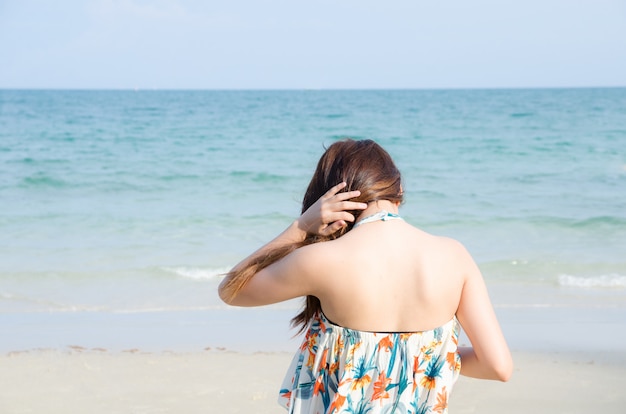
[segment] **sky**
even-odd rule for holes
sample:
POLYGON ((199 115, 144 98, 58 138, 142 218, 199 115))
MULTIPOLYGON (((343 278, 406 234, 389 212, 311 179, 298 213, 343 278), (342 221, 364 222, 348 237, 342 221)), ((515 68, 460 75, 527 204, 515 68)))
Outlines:
POLYGON ((137 89, 343 89, 398 88, 508 88, 626 86, 626 0, 377 0, 320 0, 316 1, 284 0, 0 0, 0 88, 137 89))

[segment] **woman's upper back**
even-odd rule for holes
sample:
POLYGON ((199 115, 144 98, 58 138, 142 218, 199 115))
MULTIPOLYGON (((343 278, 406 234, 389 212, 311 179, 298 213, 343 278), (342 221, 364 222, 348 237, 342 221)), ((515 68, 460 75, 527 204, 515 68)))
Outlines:
POLYGON ((320 299, 323 310, 329 319, 340 325, 364 331, 391 332, 414 332, 435 328, 451 320, 457 310, 464 282, 465 249, 455 240, 433 236, 418 229, 401 220, 370 222, 352 230, 337 240, 316 245, 317 256, 326 259, 320 262, 315 295, 320 299))

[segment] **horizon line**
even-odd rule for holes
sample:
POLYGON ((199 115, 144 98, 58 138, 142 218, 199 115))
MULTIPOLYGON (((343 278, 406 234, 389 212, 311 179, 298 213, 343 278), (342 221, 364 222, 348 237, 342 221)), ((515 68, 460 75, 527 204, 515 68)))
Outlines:
POLYGON ((196 91, 219 92, 250 92, 254 91, 263 92, 318 91, 443 91, 498 90, 554 90, 577 89, 615 89, 626 88, 626 85, 615 85, 611 86, 605 85, 603 86, 509 86, 479 87, 375 87, 352 88, 350 87, 344 88, 309 88, 305 87, 299 88, 191 88, 174 88, 166 87, 162 88, 122 87, 26 87, 6 87, 0 86, 0 91, 113 91, 147 92, 172 91, 196 91))

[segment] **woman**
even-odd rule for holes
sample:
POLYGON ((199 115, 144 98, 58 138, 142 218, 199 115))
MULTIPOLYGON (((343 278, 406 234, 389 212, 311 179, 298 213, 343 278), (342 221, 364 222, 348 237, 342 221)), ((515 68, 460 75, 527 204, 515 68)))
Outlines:
POLYGON ((280 392, 279 402, 292 413, 404 413, 447 412, 448 396, 459 374, 479 378, 508 380, 512 371, 512 360, 489 299, 481 273, 465 248, 458 241, 431 235, 408 224, 397 214, 403 196, 400 174, 387 152, 371 140, 344 140, 332 144, 321 158, 304 198, 301 216, 276 238, 242 261, 229 272, 219 287, 220 297, 229 304, 239 306, 261 306, 306 295, 306 308, 291 321, 307 334, 291 365, 280 392), (473 346, 457 348, 460 323, 473 346))

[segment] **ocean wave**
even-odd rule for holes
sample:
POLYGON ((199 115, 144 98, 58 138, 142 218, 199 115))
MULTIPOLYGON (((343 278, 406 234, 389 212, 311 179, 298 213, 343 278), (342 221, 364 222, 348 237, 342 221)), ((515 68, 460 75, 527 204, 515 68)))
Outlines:
POLYGON ((198 280, 208 280, 221 279, 222 275, 228 272, 231 269, 230 265, 229 267, 211 268, 189 267, 162 267, 161 269, 168 273, 177 275, 177 276, 189 279, 198 280))
POLYGON ((626 217, 605 215, 606 216, 593 216, 585 218, 572 218, 552 216, 522 216, 518 217, 504 216, 495 216, 488 219, 484 219, 474 216, 469 215, 465 217, 453 217, 442 219, 434 219, 431 224, 437 226, 465 226, 485 228, 515 224, 539 226, 544 229, 558 229, 591 230, 596 231, 600 230, 619 231, 626 229, 626 217))
POLYGON ((65 181, 45 175, 39 174, 38 175, 30 176, 23 179, 19 187, 25 188, 36 187, 43 187, 62 188, 68 185, 65 181))
POLYGON ((558 277, 558 282, 559 286, 567 287, 586 288, 626 288, 626 275, 614 274, 586 277, 569 275, 567 274, 563 274, 558 277))
MULTIPOLYGON (((615 229, 626 227, 626 218, 619 216, 602 215, 604 216, 592 216, 585 218, 571 218, 551 216, 539 216, 516 219, 519 221, 527 221, 537 225, 548 226, 557 226, 565 228, 588 229, 596 229, 600 227, 615 229)), ((502 221, 507 220, 506 218, 502 218, 502 221)))
POLYGON ((609 216, 598 216, 596 217, 592 217, 574 222, 573 227, 591 228, 595 228, 598 226, 610 226, 615 228, 620 227, 626 226, 626 218, 621 217, 609 216))
POLYGON ((287 181, 290 177, 286 175, 264 172, 237 171, 232 171, 229 175, 235 179, 239 180, 240 179, 249 180, 256 183, 272 184, 279 183, 283 183, 287 181))

